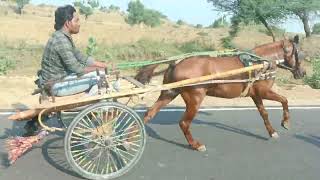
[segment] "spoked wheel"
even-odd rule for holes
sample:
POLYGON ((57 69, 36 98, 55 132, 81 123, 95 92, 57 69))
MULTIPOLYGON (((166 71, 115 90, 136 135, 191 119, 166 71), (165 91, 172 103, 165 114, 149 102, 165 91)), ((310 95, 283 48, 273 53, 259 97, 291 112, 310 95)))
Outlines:
POLYGON ((129 171, 140 159, 143 153, 146 141, 146 134, 144 126, 141 119, 133 110, 126 106, 119 103, 111 102, 103 102, 91 106, 79 113, 74 119, 67 130, 65 138, 65 152, 68 162, 75 171, 82 176, 89 179, 110 179, 118 177, 129 171))

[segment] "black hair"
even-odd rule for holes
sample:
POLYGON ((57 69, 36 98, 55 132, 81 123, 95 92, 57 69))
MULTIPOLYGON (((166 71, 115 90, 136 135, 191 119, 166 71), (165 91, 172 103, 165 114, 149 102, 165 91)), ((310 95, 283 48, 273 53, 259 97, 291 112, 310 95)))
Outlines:
POLYGON ((60 7, 59 6, 55 12, 55 22, 54 29, 56 30, 60 30, 64 25, 66 21, 69 21, 73 19, 73 13, 77 11, 76 10, 73 6, 69 5, 65 5, 67 6, 60 7))

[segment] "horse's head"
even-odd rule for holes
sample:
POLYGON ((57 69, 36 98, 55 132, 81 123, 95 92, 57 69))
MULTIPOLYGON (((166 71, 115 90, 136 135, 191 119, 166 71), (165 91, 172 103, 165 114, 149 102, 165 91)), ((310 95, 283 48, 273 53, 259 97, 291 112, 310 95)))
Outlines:
POLYGON ((303 78, 306 73, 305 69, 301 66, 301 64, 304 59, 305 58, 303 53, 300 49, 299 42, 299 37, 297 34, 292 40, 290 39, 291 40, 284 39, 286 40, 282 40, 282 43, 284 62, 278 65, 279 67, 290 70, 292 73, 295 79, 299 79, 303 78))

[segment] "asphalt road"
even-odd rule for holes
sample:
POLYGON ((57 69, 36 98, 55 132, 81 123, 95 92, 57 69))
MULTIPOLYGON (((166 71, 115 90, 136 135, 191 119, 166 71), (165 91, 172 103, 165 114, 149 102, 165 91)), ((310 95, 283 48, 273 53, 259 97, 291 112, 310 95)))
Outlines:
MULTIPOLYGON (((130 172, 118 179, 125 180, 137 180, 141 179, 150 180, 302 180, 318 180, 320 176, 320 109, 296 109, 291 111, 292 128, 288 131, 280 127, 282 111, 278 110, 269 110, 269 116, 273 126, 278 132, 281 138, 277 140, 269 139, 262 120, 256 110, 248 110, 210 111, 200 112, 193 122, 192 131, 195 138, 206 144, 207 151, 203 153, 194 151, 189 148, 183 135, 177 124, 183 112, 162 112, 146 126, 148 135, 146 149, 140 161, 130 172)), ((7 120, 5 116, 0 116, 0 155, 1 159, 0 168, 0 179, 21 180, 37 179, 56 180, 83 179, 72 171, 65 159, 63 147, 63 134, 56 134, 49 137, 22 157, 13 165, 9 167, 4 147, 4 141, 9 136, 18 134, 22 132, 23 123, 13 123, 7 120)))

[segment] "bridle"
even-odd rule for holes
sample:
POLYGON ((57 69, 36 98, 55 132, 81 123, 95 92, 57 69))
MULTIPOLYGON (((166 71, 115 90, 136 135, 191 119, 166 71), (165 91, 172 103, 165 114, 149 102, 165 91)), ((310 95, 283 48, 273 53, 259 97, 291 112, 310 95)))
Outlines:
MULTIPOLYGON (((292 50, 290 59, 291 58, 294 56, 295 56, 295 67, 290 67, 288 63, 288 55, 287 57, 288 51, 286 46, 285 48, 283 44, 283 50, 285 54, 284 55, 284 60, 283 62, 278 64, 279 67, 285 69, 290 70, 288 71, 294 72, 296 69, 297 65, 299 61, 299 51, 297 47, 298 45, 294 42, 289 41, 291 42, 293 47, 292 50)), ((284 42, 283 43, 284 45, 284 42)))

